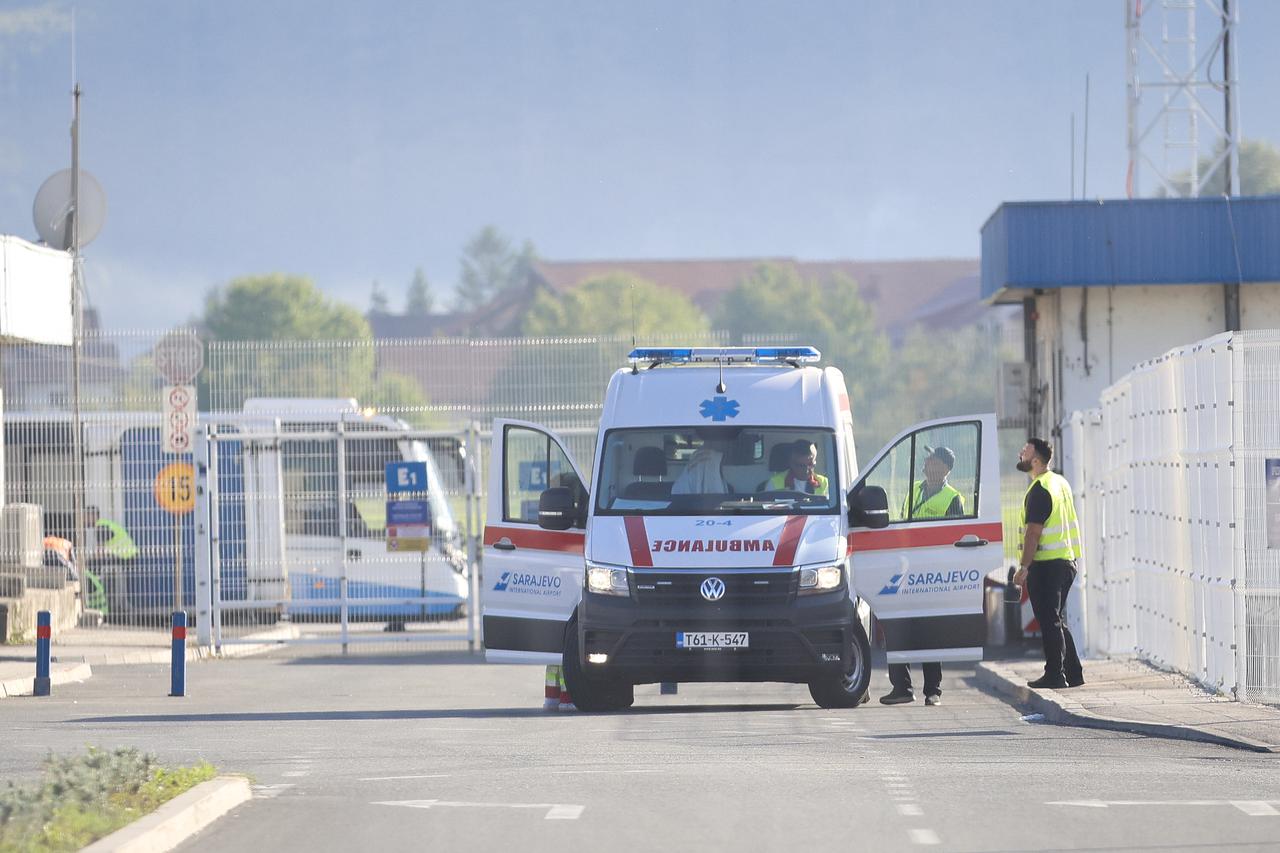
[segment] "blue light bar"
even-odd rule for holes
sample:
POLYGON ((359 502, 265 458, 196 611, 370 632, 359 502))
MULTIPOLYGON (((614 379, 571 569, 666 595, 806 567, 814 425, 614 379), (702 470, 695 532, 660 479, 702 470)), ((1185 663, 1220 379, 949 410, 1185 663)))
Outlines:
POLYGON ((632 364, 641 362, 679 364, 696 363, 740 363, 817 362, 821 359, 820 351, 810 346, 791 347, 736 347, 702 348, 647 347, 633 349, 627 357, 632 364))
POLYGON ((786 361, 815 362, 819 361, 821 357, 820 353, 816 348, 809 346, 799 347, 759 347, 755 349, 757 361, 786 361))
POLYGON ((683 363, 692 359, 694 350, 690 348, 671 348, 652 347, 633 349, 627 358, 633 362, 660 362, 683 363))

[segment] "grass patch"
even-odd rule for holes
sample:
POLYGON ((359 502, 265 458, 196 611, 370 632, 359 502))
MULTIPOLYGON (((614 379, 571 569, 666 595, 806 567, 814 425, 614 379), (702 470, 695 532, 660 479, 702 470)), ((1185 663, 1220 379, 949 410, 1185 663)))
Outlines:
POLYGON ((21 787, 9 781, 0 792, 0 853, 40 853, 76 850, 139 819, 172 798, 215 776, 215 768, 205 761, 190 767, 169 768, 161 766, 156 757, 128 747, 109 751, 89 748, 87 754, 63 757, 50 754, 44 761, 43 781, 21 787))

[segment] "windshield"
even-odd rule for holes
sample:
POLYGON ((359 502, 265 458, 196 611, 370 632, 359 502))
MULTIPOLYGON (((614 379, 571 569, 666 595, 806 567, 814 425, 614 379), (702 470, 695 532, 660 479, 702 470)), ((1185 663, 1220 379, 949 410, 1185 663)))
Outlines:
POLYGON ((706 515, 828 513, 836 511, 839 485, 833 433, 828 430, 799 428, 693 426, 611 430, 606 434, 600 460, 596 512, 605 515, 706 515))

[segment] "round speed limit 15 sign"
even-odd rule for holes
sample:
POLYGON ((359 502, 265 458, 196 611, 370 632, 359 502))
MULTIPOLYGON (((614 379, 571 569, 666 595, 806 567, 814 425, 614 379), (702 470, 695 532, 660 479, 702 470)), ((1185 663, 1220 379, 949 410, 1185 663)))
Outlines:
POLYGON ((195 473, 193 465, 189 463, 179 462, 166 465, 157 473, 154 482, 154 494, 157 502, 164 511, 173 515, 186 515, 193 511, 195 504, 195 473))

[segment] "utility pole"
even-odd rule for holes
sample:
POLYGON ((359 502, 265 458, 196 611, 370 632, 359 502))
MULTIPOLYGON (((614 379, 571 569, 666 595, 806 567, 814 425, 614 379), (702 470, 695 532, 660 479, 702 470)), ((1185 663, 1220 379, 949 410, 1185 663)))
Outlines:
MULTIPOLYGON (((1223 60, 1224 121, 1229 143, 1223 165, 1224 173, 1224 191, 1229 206, 1231 197, 1239 194, 1238 177, 1238 149, 1237 144, 1238 136, 1234 123, 1233 98, 1232 85, 1234 81, 1231 51, 1232 17, 1229 0, 1222 0, 1223 42, 1222 46, 1223 60)), ((1238 281, 1224 284, 1224 323, 1226 331, 1235 331, 1241 328, 1240 307, 1240 285, 1238 281)), ((1232 216, 1232 239, 1235 240, 1234 223, 1232 216)))
POLYGON ((80 202, 79 189, 80 167, 79 161, 80 89, 78 82, 73 81, 73 117, 71 127, 71 206, 68 239, 73 262, 72 268, 71 306, 73 323, 72 336, 72 431, 73 481, 73 533, 72 540, 78 560, 85 561, 85 512, 81 404, 81 374, 83 318, 82 279, 80 233, 80 202))

